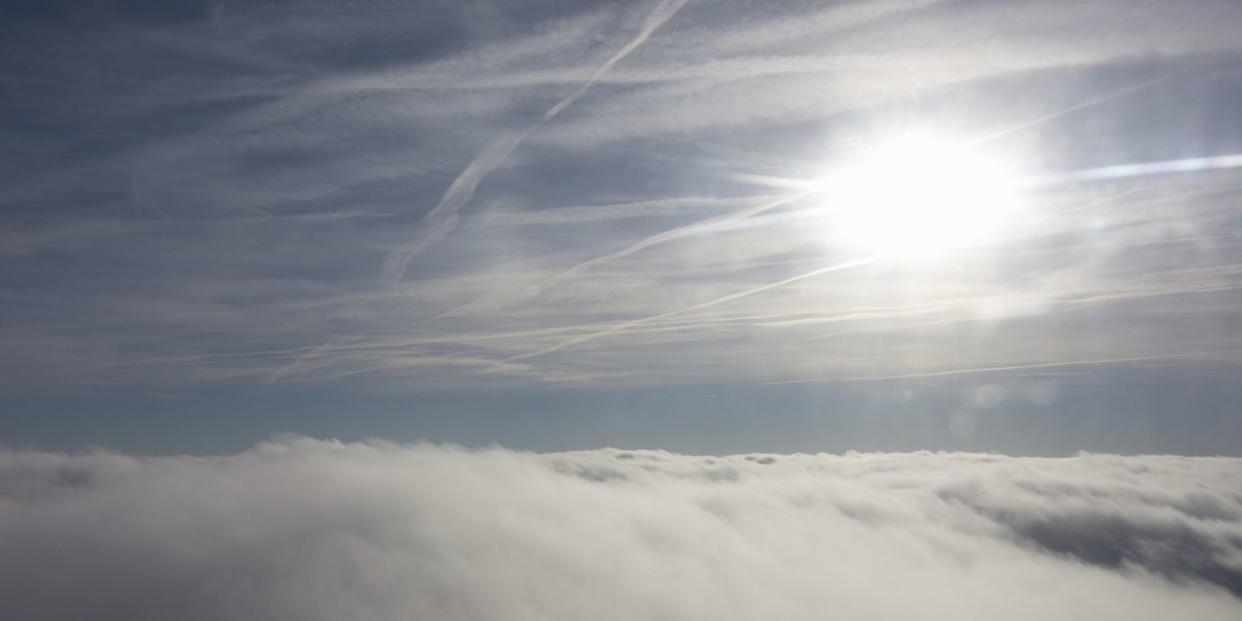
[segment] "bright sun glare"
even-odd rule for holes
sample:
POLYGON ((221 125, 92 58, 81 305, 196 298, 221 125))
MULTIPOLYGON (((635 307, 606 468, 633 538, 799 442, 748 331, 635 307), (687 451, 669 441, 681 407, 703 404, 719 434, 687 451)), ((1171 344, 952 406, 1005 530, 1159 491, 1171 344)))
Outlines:
POLYGON ((1015 173, 993 155, 974 147, 925 134, 910 133, 884 144, 855 165, 830 174, 822 187, 831 219, 834 240, 879 257, 931 259, 957 249, 987 243, 995 239, 1018 206, 1019 196, 1015 173))

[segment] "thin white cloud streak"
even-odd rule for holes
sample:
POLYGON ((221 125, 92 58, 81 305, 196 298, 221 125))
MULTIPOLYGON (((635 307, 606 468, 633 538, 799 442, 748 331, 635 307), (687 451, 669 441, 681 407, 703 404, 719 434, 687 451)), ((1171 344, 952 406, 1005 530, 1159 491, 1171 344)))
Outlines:
POLYGON ((869 26, 883 20, 932 8, 946 0, 863 0, 818 7, 809 13, 776 17, 729 31, 724 31, 706 41, 718 53, 735 53, 739 50, 764 50, 774 46, 785 46, 809 39, 819 45, 823 39, 845 30, 869 26))
POLYGON ((620 333, 634 327, 669 318, 696 312, 791 284, 803 280, 824 274, 864 266, 875 262, 875 258, 864 258, 840 263, 820 268, 775 282, 747 289, 684 308, 636 319, 620 322, 600 331, 564 340, 549 347, 532 352, 521 354, 507 358, 505 362, 528 359, 542 356, 603 337, 620 333))
POLYGON ((1165 75, 1106 93, 1087 98, 1080 102, 1051 112, 1030 120, 1018 123, 989 133, 970 142, 976 144, 981 144, 1005 138, 1012 134, 1034 128, 1074 113, 1136 94, 1168 81, 1172 76, 1165 75))
POLYGON ((579 273, 624 257, 654 246, 692 235, 702 231, 712 229, 724 224, 746 219, 794 202, 808 195, 809 191, 780 197, 755 206, 717 217, 705 219, 685 226, 679 227, 642 239, 614 252, 599 256, 572 266, 535 285, 535 291, 542 291, 555 284, 573 277, 579 273))
POLYGON ((658 28, 671 18, 686 4, 687 0, 661 0, 660 4, 644 19, 639 31, 635 37, 597 68, 579 88, 556 104, 544 114, 543 121, 549 121, 588 91, 596 82, 616 64, 641 46, 654 32, 658 28))
MULTIPOLYGON (((81 189, 96 182, 80 170, 87 161, 100 177, 132 178, 135 208, 167 211, 170 226, 144 236, 104 227, 13 227, 2 252, 38 261, 43 251, 116 252, 122 260, 86 263, 108 269, 88 287, 67 286, 74 266, 53 270, 33 296, 54 302, 5 323, 15 372, 23 378, 37 368, 50 385, 95 373, 77 369, 132 369, 125 382, 191 382, 219 376, 265 380, 334 334, 367 334, 364 344, 320 350, 318 366, 294 373, 300 378, 371 368, 404 384, 441 385, 425 361, 441 355, 460 386, 475 387, 492 379, 491 367, 456 365, 463 352, 497 360, 610 327, 609 321, 667 310, 671 285, 682 299, 698 300, 751 284, 729 243, 672 244, 590 274, 532 304, 429 326, 427 315, 514 286, 551 277, 605 239, 616 241, 616 230, 471 230, 454 262, 455 243, 438 267, 462 271, 359 293, 351 277, 313 262, 322 251, 340 265, 358 259, 369 281, 377 247, 391 248, 392 226, 209 231, 173 237, 173 227, 199 228, 181 217, 224 217, 236 223, 323 216, 302 211, 350 203, 349 212, 387 217, 410 204, 399 197, 374 204, 339 191, 386 180, 430 189, 419 199, 431 205, 472 155, 463 145, 485 144, 533 99, 545 105, 592 77, 601 32, 615 32, 610 8, 579 17, 508 24, 479 40, 466 35, 463 50, 430 62, 419 56, 381 72, 319 61, 368 37, 371 23, 402 31, 419 12, 388 3, 346 23, 332 6, 314 3, 291 10, 239 15, 210 40, 185 30, 164 38, 181 57, 201 48, 205 60, 254 58, 236 77, 148 82, 135 66, 126 100, 167 104, 253 95, 280 96, 272 102, 232 108, 186 132, 140 129, 114 162, 74 159, 1 189, 81 189), (297 291, 292 278, 268 278, 259 293, 231 281, 254 272, 311 275, 319 292, 297 291), (259 174, 239 174, 232 164, 255 152, 282 155, 286 148, 296 157, 259 174), (376 130, 408 132, 390 143, 369 140, 376 130), (307 166, 295 156, 308 150, 327 158, 307 166), (236 210, 273 214, 237 219, 236 210), (409 377, 397 377, 401 361, 409 361, 409 377), (80 315, 57 321, 71 305, 80 315), (474 256, 518 265, 484 264, 474 256)), ((1060 111, 1061 95, 1094 89, 1095 79, 1074 87, 1077 66, 1107 82, 1115 70, 1147 75, 1202 67, 1189 54, 1236 49, 1236 4, 1204 2, 1192 8, 1105 2, 1046 5, 999 4, 964 12, 953 2, 905 20, 902 2, 851 2, 824 8, 699 4, 597 80, 616 88, 526 140, 542 140, 572 125, 588 133, 632 117, 635 127, 609 136, 654 140, 611 144, 565 140, 569 153, 537 150, 553 166, 578 152, 627 158, 674 178, 686 171, 703 179, 703 160, 676 161, 691 149, 663 149, 671 129, 719 157, 724 143, 745 144, 754 159, 733 158, 715 171, 721 180, 757 179, 757 171, 795 171, 818 158, 795 139, 793 148, 734 138, 731 128, 753 137, 808 118, 836 130, 842 106, 866 116, 866 104, 898 97, 936 95, 939 85, 990 90, 979 77, 1006 75, 1005 84, 1027 84, 1024 70, 1064 67, 1067 92, 1031 76, 1030 101, 1049 101, 1017 119, 1045 119, 1038 111, 1060 111)), ((1041 286, 1030 315, 1125 297, 1235 290, 1214 278, 1163 279, 1166 272, 1123 256, 1148 242, 1132 225, 1161 218, 1218 235, 1218 246, 1170 250, 1169 260, 1233 260, 1234 243, 1200 214, 1201 175, 1163 199, 1184 203, 1153 216, 1150 200, 1040 229, 1065 236, 1067 248, 1039 248, 1057 256, 1070 281, 1041 286)), ((614 370, 632 372, 661 354, 654 346, 709 345, 714 359, 740 359, 763 354, 730 342, 756 324, 738 321, 734 332, 720 330, 725 320, 675 317, 626 329, 632 343, 650 346, 639 357, 613 358, 614 370)), ((764 335, 766 348, 815 334, 812 324, 842 320, 839 300, 789 292, 752 301, 756 307, 814 309, 816 316, 764 335)), ((1217 326, 1232 312, 1214 297, 1167 311, 1167 322, 1217 326)), ((971 358, 997 364, 1112 354, 1074 340, 1069 350, 1030 355, 1034 348, 1013 347, 1007 356, 971 358)), ((998 329, 998 341, 1024 329, 974 314, 965 302, 956 322, 998 329)), ((830 353, 808 353, 800 367, 774 377, 800 377, 835 368, 830 353)), ((496 190, 517 205, 543 168, 540 160, 516 183, 496 190)), ((900 306, 900 292, 850 301, 850 308, 900 306)), ((878 353, 867 367, 841 370, 847 375, 901 371, 878 353)), ((642 187, 614 199, 653 205, 663 200, 642 187)), ((865 330, 895 330, 889 317, 859 318, 865 330)), ((463 223, 447 217, 442 228, 415 232, 435 240, 463 223)), ((1023 340, 1034 343, 1072 333, 1038 328, 1023 340)), ((1120 344, 1131 323, 1097 327, 1120 344)), ((547 362, 589 365, 593 350, 547 362)), ((578 206, 600 198, 584 193, 554 195, 578 206)), ((1157 353, 1165 346, 1148 343, 1115 353, 1157 353)), ((1037 274, 1038 282, 1057 278, 1055 259, 1037 274)), ((951 294, 931 286, 923 292, 932 303, 951 294)), ((1019 295, 999 286, 976 290, 992 296, 1019 295)), ((954 276, 930 273, 926 279, 952 287, 954 276)), ((1186 350, 1233 345, 1194 340, 1186 350)), ((901 343, 929 337, 907 329, 901 343)), ((690 364, 677 377, 702 378, 690 364)), ((907 285, 906 277, 896 276, 889 293, 907 285)), ((143 55, 161 59, 162 43, 143 55)), ((733 378, 773 379, 738 371, 733 378)))
POLYGON ((772 200, 777 197, 768 195, 756 197, 672 197, 618 204, 573 206, 517 211, 493 211, 483 213, 472 219, 472 223, 487 226, 515 226, 571 224, 605 222, 628 219, 652 217, 665 217, 711 211, 717 211, 724 208, 748 205, 760 201, 772 200))
POLYGON ((0 450, 0 616, 11 619, 200 620, 481 619, 823 619, 826 611, 849 619, 1030 620, 1089 618, 1107 621, 1234 620, 1241 612, 1242 560, 1242 499, 1235 484, 1242 474, 1241 459, 1086 455, 1058 460, 974 454, 901 454, 685 456, 656 451, 606 450, 549 454, 376 443, 346 444, 287 438, 233 456, 140 458, 105 452, 79 456, 0 450))
POLYGON ((409 262, 428 247, 447 237, 456 226, 460 210, 472 197, 478 184, 488 174, 501 164, 534 128, 521 132, 503 134, 477 155, 455 179, 435 207, 422 218, 414 238, 409 242, 390 252, 385 258, 380 275, 381 281, 388 283, 400 282, 404 277, 409 262))
POLYGON ((1227 154, 1160 161, 1112 165, 1054 175, 1038 181, 1045 183, 1058 183, 1091 180, 1109 179, 1216 170, 1242 167, 1242 154, 1227 154))
POLYGON ((1205 352, 1191 352, 1078 360, 1069 360, 1022 364, 974 367, 899 374, 845 377, 799 379, 764 383, 768 385, 782 385, 812 383, 839 383, 862 382, 907 379, 927 379, 943 377, 1003 372, 1121 364, 1192 359, 1215 359, 1234 356, 1242 352, 1242 350, 1222 350, 1205 352))
POLYGON ((504 162, 526 137, 582 96, 605 73, 644 43, 652 33, 669 19, 685 4, 687 0, 662 0, 644 20, 638 33, 631 40, 596 69, 584 84, 547 110, 540 120, 522 132, 507 132, 495 140, 477 156, 470 163, 455 179, 437 205, 423 217, 418 235, 410 242, 390 252, 384 261, 380 276, 382 282, 393 283, 402 281, 409 262, 428 247, 444 238, 455 228, 459 211, 472 197, 479 182, 504 162))
MULTIPOLYGON (((680 62, 647 64, 587 74, 583 68, 513 66, 511 61, 527 48, 543 51, 550 45, 543 37, 532 37, 530 42, 516 41, 478 50, 490 62, 477 64, 459 59, 422 64, 400 70, 331 80, 323 88, 328 91, 348 92, 361 91, 445 89, 460 90, 535 88, 588 81, 635 85, 700 80, 732 80, 784 74, 815 73, 844 68, 863 70, 884 59, 866 55, 819 55, 812 53, 773 53, 773 49, 783 50, 800 41, 815 41, 815 48, 821 47, 825 37, 937 4, 944 0, 885 0, 878 2, 857 2, 816 10, 793 17, 785 16, 742 23, 705 22, 680 28, 677 39, 663 43, 659 52, 675 54, 680 62)), ((585 38, 602 25, 597 16, 575 20, 558 29, 573 33, 568 38, 585 38)), ((559 53, 565 41, 551 36, 559 53)), ((657 8, 651 18, 660 16, 657 8)))
POLYGON ((493 308, 501 304, 521 302, 542 294, 557 285, 573 278, 583 272, 601 266, 651 247, 717 228, 723 225, 748 218, 796 201, 810 193, 804 193, 782 196, 736 212, 706 219, 649 236, 618 250, 576 264, 539 281, 522 291, 500 301, 494 296, 474 301, 442 313, 442 317, 459 315, 483 307, 493 308))
MULTIPOLYGON (((753 124, 820 118, 829 113, 868 107, 904 97, 912 91, 929 91, 953 84, 1002 75, 1058 68, 1070 69, 1117 62, 1135 54, 1135 41, 1145 41, 1169 57, 1237 51, 1237 37, 1222 24, 1236 17, 1236 7, 1209 3, 1190 11, 1152 5, 1141 11, 1127 10, 1109 2, 1060 9, 1047 5, 997 4, 964 14, 961 7, 927 11, 912 20, 898 20, 843 32, 826 43, 821 39, 808 56, 789 55, 788 45, 798 37, 796 28, 789 31, 781 56, 749 58, 752 70, 735 67, 733 77, 694 91, 694 107, 684 106, 685 92, 638 89, 602 104, 596 115, 559 126, 541 134, 538 140, 581 150, 614 140, 753 124), (944 30, 950 29, 958 35, 944 39, 944 30), (1123 19, 1105 19, 1106 13, 1123 19), (823 54, 825 46, 836 53, 823 54)), ((671 57, 701 60, 702 49, 713 49, 706 34, 700 46, 660 50, 671 57)), ((676 63, 669 60, 662 65, 685 69, 688 79, 697 75, 700 62, 676 63)))

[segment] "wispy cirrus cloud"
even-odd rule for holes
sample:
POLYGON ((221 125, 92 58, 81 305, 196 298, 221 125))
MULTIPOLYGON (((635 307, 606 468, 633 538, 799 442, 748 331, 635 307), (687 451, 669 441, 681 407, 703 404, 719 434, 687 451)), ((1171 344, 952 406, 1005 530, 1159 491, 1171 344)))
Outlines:
POLYGON ((385 258, 380 277, 385 282, 399 281, 403 278, 409 262, 429 245, 439 241, 449 234, 456 225, 459 211, 473 196, 479 182, 506 159, 527 136, 555 117, 584 94, 615 65, 641 46, 656 30, 685 4, 686 0, 662 0, 642 22, 635 36, 596 68, 580 86, 548 109, 537 122, 520 132, 506 131, 487 146, 454 180, 437 205, 423 216, 417 239, 393 251, 385 258))
POLYGON ((1226 77, 1237 68, 1236 3, 1208 2, 1187 7, 1109 2, 1050 4, 861 1, 818 7, 665 1, 629 7, 605 3, 567 10, 542 2, 460 8, 376 2, 357 12, 318 2, 258 7, 231 3, 158 21, 122 12, 94 31, 43 16, 18 16, 24 34, 5 38, 4 81, 22 86, 6 102, 3 202, 6 351, 23 351, 4 360, 7 385, 109 384, 378 383, 404 390, 480 386, 816 381, 825 377, 911 376, 949 370, 1194 355, 1237 350, 1231 317, 1238 302, 1237 171, 1227 167, 1085 180, 1073 172, 1241 152, 1229 120, 1239 98, 1226 77), (826 267, 866 259, 830 243, 833 209, 805 183, 892 129, 921 123, 991 141, 1052 183, 1031 189, 1026 216, 994 244, 916 269, 885 262, 804 278, 826 267))

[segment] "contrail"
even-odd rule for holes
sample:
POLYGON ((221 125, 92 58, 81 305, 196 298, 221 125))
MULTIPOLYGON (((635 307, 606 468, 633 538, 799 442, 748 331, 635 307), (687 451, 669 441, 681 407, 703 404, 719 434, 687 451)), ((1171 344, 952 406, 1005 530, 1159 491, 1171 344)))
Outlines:
POLYGON ((444 238, 456 227, 459 211, 472 197, 478 184, 510 155, 528 135, 553 118, 579 98, 616 64, 642 45, 658 28, 679 11, 688 0, 664 0, 643 20, 639 32, 631 40, 597 68, 580 87, 553 106, 534 124, 521 132, 508 132, 496 139, 472 160, 453 182, 435 207, 422 218, 420 233, 411 241, 391 251, 385 259, 379 276, 383 282, 394 283, 401 281, 411 260, 431 245, 444 238))
POLYGON ((478 184, 485 176, 498 167, 532 130, 528 130, 516 134, 510 133, 495 140, 469 163, 454 181, 434 209, 424 216, 417 236, 409 242, 390 252, 385 259, 380 275, 382 282, 397 283, 403 279, 409 261, 433 244, 445 238, 456 226, 459 211, 471 198, 478 184))
POLYGON ((692 313, 756 294, 819 275, 865 265, 875 262, 876 258, 864 258, 845 262, 816 269, 799 275, 724 296, 688 307, 659 314, 621 322, 599 331, 581 336, 567 339, 538 351, 512 356, 503 360, 504 363, 546 355, 566 348, 613 334, 641 325, 680 315, 692 313))
MULTIPOLYGON (((749 218, 774 208, 794 202, 816 192, 812 189, 776 199, 771 202, 724 216, 713 218, 651 236, 615 252, 597 257, 571 267, 535 285, 532 292, 539 293, 545 288, 591 267, 618 259, 648 247, 683 237, 705 227, 711 227, 724 222, 749 218)), ((1036 126, 1067 114, 1135 93, 1167 80, 1167 75, 1095 97, 1057 111, 990 134, 974 141, 980 143, 995 140, 1021 130, 1036 126)), ((1197 166, 1217 167, 1236 165, 1232 158, 1227 157, 1204 163, 1198 161, 1181 164, 1187 168, 1197 166)), ((1129 172, 1127 167, 1110 167, 1099 171, 1105 174, 1116 172, 1129 172)), ((788 184, 801 187, 813 184, 805 180, 783 180, 788 184)))
POLYGON ((705 219, 691 224, 665 231, 638 241, 617 251, 596 257, 570 267, 533 286, 537 293, 556 283, 569 278, 584 270, 624 257, 650 247, 691 235, 703 229, 712 228, 723 223, 749 218, 767 211, 796 201, 810 194, 810 191, 786 196, 726 215, 705 219))
POLYGON ((546 112, 541 122, 550 120, 571 104, 581 96, 618 62, 626 57, 644 43, 653 33, 658 28, 674 15, 685 5, 688 0, 663 0, 644 20, 636 36, 600 66, 596 70, 578 89, 563 99, 546 112))
MULTIPOLYGON (((1130 177, 1242 167, 1242 154, 1225 154, 1220 155, 1107 166, 1033 178, 1028 182, 1034 186, 1077 181, 1130 177)), ((1001 129, 973 140, 972 144, 980 144, 1003 138, 1020 131, 1035 127, 1069 114, 1141 92, 1173 79, 1173 74, 1168 74, 1109 92, 1016 125, 1001 129)))
POLYGON ((1043 124, 1074 112, 1128 96, 1147 89, 1170 79, 1172 75, 1164 75, 1158 77, 1086 99, 1076 104, 1067 107, 994 132, 976 139, 971 143, 980 144, 1003 138, 1011 134, 1043 124))
POLYGON ((486 226, 524 226, 529 225, 590 223, 658 216, 685 215, 708 211, 718 212, 725 207, 743 207, 761 200, 773 200, 777 195, 753 195, 725 198, 702 196, 673 197, 626 203, 559 207, 517 212, 495 211, 482 213, 473 219, 473 223, 486 226))
POLYGON ((1162 174, 1190 172, 1242 167, 1242 153, 1221 155, 1116 165, 1081 170, 1071 172, 1040 180, 1044 182, 1058 182, 1122 178, 1162 174))
POLYGON ((918 373, 832 378, 816 378, 767 382, 763 385, 781 385, 815 383, 841 383, 909 379, 916 379, 1019 370, 1072 367, 1124 363, 1207 357, 1240 353, 1242 350, 1222 350, 1224 351, 1180 353, 1157 355, 1080 360, 984 367, 957 369, 918 373))
MULTIPOLYGON (((1089 98, 1063 108, 1011 125, 997 129, 967 141, 968 145, 979 145, 1004 138, 1012 134, 1044 124, 1075 112, 1134 94, 1171 79, 1172 75, 1165 75, 1089 98)), ((730 179, 772 187, 803 188, 814 188, 816 180, 747 173, 735 173, 730 175, 730 179)), ((852 146, 850 150, 869 150, 865 142, 852 146)))
POLYGON ((305 371, 330 365, 334 362, 327 354, 339 348, 343 342, 355 342, 362 337, 338 337, 302 352, 290 363, 272 371, 267 378, 267 383, 274 383, 294 374, 301 373, 305 371))
MULTIPOLYGON (((724 222, 749 218, 779 206, 794 202, 816 191, 812 189, 777 199, 771 202, 724 216, 708 219, 651 236, 615 252, 599 256, 570 267, 530 287, 519 299, 526 299, 540 294, 548 288, 585 270, 626 256, 652 246, 681 238, 702 228, 714 226, 724 222)), ((988 134, 972 141, 976 144, 989 142, 1019 131, 1040 125, 1065 115, 1139 92, 1170 79, 1165 75, 1094 97, 1059 110, 988 134)), ((644 23, 643 29, 632 43, 624 47, 596 71, 580 89, 549 110, 549 118, 588 89, 609 68, 639 45, 651 32, 685 4, 681 2, 671 2, 668 16, 661 17, 663 7, 657 7, 644 23)), ((442 313, 440 316, 450 316, 477 306, 478 300, 442 313)), ((1216 158, 1220 161, 1207 162, 1208 168, 1236 165, 1230 158, 1216 158)), ((806 187, 810 181, 791 179, 784 182, 799 187, 806 187)), ((1111 167, 1099 171, 1105 173, 1122 172, 1122 167, 1111 167)), ((1182 165, 1188 166, 1203 165, 1196 162, 1182 165)))
MULTIPOLYGON (((809 191, 798 194, 780 197, 749 208, 721 216, 708 218, 650 236, 614 252, 598 256, 567 268, 532 285, 522 292, 513 295, 505 302, 517 302, 529 299, 543 293, 552 286, 570 278, 585 270, 616 260, 650 247, 694 234, 699 231, 713 228, 727 222, 746 219, 767 211, 796 201, 808 195, 809 191)), ((482 304, 486 304, 491 298, 484 297, 445 311, 436 317, 448 317, 476 308, 482 304)))

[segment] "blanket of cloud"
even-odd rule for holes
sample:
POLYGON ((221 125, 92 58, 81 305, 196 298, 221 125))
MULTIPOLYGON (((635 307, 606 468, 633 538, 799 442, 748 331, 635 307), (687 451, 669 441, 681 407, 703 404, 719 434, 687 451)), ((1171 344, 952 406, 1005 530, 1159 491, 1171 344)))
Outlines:
POLYGON ((105 452, 80 455, 11 451, 0 454, 0 617, 11 619, 759 619, 1238 619, 1242 609, 1242 459, 1090 455, 1053 459, 957 453, 686 456, 662 452, 613 450, 544 454, 431 445, 350 444, 288 436, 224 457, 135 457, 105 452))

